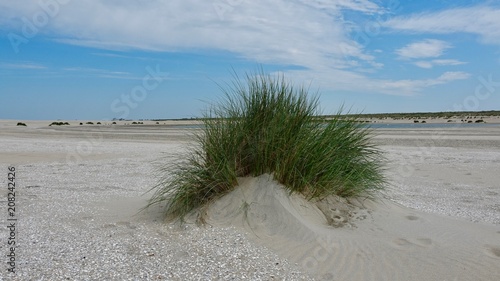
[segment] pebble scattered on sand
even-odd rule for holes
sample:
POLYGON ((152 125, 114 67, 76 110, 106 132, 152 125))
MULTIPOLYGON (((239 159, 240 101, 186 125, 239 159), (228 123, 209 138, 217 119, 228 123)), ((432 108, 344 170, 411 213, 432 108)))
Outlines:
MULTIPOLYGON (((313 280, 297 266, 278 256, 268 249, 251 243, 245 236, 230 228, 207 227, 203 229, 187 225, 184 229, 164 223, 148 213, 135 214, 135 210, 127 210, 127 206, 118 206, 126 211, 121 215, 109 210, 106 202, 120 204, 120 198, 141 198, 144 202, 149 195, 142 195, 156 182, 152 176, 155 162, 161 152, 176 152, 177 146, 150 144, 137 148, 135 143, 114 143, 111 147, 111 152, 121 153, 128 150, 130 155, 117 158, 88 161, 84 160, 71 166, 61 162, 24 164, 16 166, 18 183, 17 196, 18 219, 17 240, 17 275, 8 280, 313 280)), ((93 147, 93 153, 110 152, 106 145, 93 147)), ((32 150, 49 151, 61 148, 45 147, 43 143, 32 150)), ((3 226, 0 230, 0 237, 7 237, 7 229, 3 226)), ((6 243, 1 243, 0 252, 6 253, 6 243)), ((4 265, 1 275, 6 277, 4 265)), ((1 169, 6 171, 7 165, 2 165, 1 169)), ((3 199, 7 195, 0 193, 3 199)))
MULTIPOLYGON (((0 276, 6 280, 313 280, 299 266, 279 257, 267 248, 256 245, 234 229, 209 227, 203 229, 187 225, 185 229, 162 222, 154 214, 142 213, 136 215, 135 211, 148 196, 143 194, 155 183, 154 172, 156 163, 162 163, 162 157, 172 157, 185 149, 185 143, 173 141, 163 143, 100 139, 82 141, 76 138, 25 138, 2 136, 2 150, 12 153, 34 154, 39 153, 58 154, 63 156, 63 160, 43 161, 43 156, 33 163, 16 165, 18 186, 16 195, 18 220, 17 276, 7 279, 4 267, 0 276), (82 158, 69 165, 64 159, 74 151, 82 158)), ((385 192, 390 198, 408 207, 428 212, 462 217, 470 220, 500 224, 499 190, 496 184, 490 189, 475 190, 473 183, 443 185, 431 178, 428 182, 418 176, 430 171, 416 171, 417 177, 400 177, 396 174, 389 175, 394 187, 385 192)), ((481 154, 479 150, 472 158, 482 157, 472 174, 462 173, 466 180, 475 176, 481 181, 481 168, 487 169, 498 164, 500 152, 481 154)), ((442 160, 455 155, 449 148, 438 147, 421 162, 415 162, 412 167, 425 170, 428 165, 443 165, 442 160)), ((397 146, 385 146, 389 158, 396 160, 407 155, 408 148, 397 146)), ((4 242, 8 230, 2 226, 0 236, 4 242)), ((464 162, 457 166, 466 169, 467 159, 451 160, 464 162)), ((0 203, 6 198, 6 192, 4 188, 0 192, 0 203)), ((6 253, 6 243, 0 243, 0 253, 6 253)), ((0 169, 5 172, 8 165, 2 162, 0 169)), ((396 170, 398 162, 394 160, 392 168, 396 170)), ((2 177, 0 183, 4 187, 6 178, 2 177)), ((420 161, 421 153, 415 159, 420 161)))

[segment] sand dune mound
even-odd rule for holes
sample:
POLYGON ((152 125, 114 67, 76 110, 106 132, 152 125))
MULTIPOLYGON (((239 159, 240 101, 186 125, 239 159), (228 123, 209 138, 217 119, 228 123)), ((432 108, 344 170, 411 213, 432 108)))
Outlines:
POLYGON ((299 265, 319 280, 497 280, 500 275, 500 258, 496 253, 500 248, 500 238, 498 226, 481 224, 423 213, 403 207, 387 200, 354 202, 332 197, 320 202, 309 202, 300 195, 290 194, 269 175, 263 175, 255 178, 241 178, 237 188, 211 204, 206 211, 205 218, 208 225, 237 227, 258 243, 266 246, 282 256, 299 265))
POLYGON ((354 227, 354 221, 367 217, 364 208, 353 204, 342 198, 332 196, 320 201, 308 201, 300 194, 291 194, 282 186, 273 180, 271 174, 253 178, 240 178, 238 187, 232 192, 213 203, 208 210, 207 217, 211 222, 243 226, 259 235, 274 235, 281 234, 289 236, 310 236, 308 232, 335 227, 354 227))

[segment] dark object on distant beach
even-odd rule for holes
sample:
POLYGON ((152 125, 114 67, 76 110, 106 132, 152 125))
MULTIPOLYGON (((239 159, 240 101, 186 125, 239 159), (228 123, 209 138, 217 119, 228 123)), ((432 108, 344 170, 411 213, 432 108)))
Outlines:
POLYGON ((156 122, 157 126, 159 123, 160 122, 156 122))
POLYGON ((472 122, 474 121, 470 120, 466 123, 474 123, 472 122))
POLYGON ((450 123, 451 122, 455 122, 453 120, 449 120, 446 122, 450 123))
POLYGON ((98 125, 101 125, 101 122, 97 122, 98 125))
POLYGON ((112 122, 112 125, 118 124, 116 122, 112 122))
POLYGON ((475 123, 484 123, 484 120, 480 119, 478 120, 476 120, 475 123))
POLYGON ((19 122, 18 121, 17 126, 27 126, 25 123, 19 122))
POLYGON ((418 120, 414 120, 414 123, 419 123, 419 121, 418 120))
POLYGON ((86 124, 93 125, 95 123, 91 122, 87 122, 86 124))
POLYGON ((131 123, 134 125, 138 124, 138 123, 134 121, 134 122, 131 123))
POLYGON ((80 122, 79 124, 82 125, 84 124, 80 122))
POLYGON ((427 123, 424 119, 421 123, 427 123))
POLYGON ((50 126, 54 125, 58 126, 67 125, 71 125, 67 122, 52 122, 52 123, 48 125, 50 126))

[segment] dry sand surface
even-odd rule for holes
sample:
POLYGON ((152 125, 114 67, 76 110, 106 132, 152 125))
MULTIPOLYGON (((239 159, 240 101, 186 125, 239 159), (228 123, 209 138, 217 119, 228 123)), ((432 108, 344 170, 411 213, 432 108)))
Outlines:
POLYGON ((189 134, 192 130, 170 124, 166 125, 72 126, 48 127, 49 122, 26 122, 29 127, 16 127, 13 121, 0 121, 0 171, 4 171, 1 178, 0 202, 3 225, 0 229, 1 276, 5 280, 451 280, 500 280, 500 126, 441 129, 377 129, 374 141, 386 152, 389 187, 374 201, 366 199, 346 201, 330 198, 330 208, 303 200, 300 196, 289 196, 268 176, 241 179, 239 187, 210 206, 206 211, 207 225, 201 228, 188 221, 184 225, 165 223, 158 207, 138 214, 151 194, 143 195, 155 182, 155 169, 163 163, 177 159, 188 149, 189 134), (7 227, 7 169, 10 164, 16 168, 16 275, 7 274, 7 240, 10 233, 7 227))

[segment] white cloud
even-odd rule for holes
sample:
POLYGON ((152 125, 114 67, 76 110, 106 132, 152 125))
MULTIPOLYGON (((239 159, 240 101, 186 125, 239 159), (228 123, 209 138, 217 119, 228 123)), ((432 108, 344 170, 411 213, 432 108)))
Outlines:
POLYGON ((470 77, 470 74, 463 72, 446 72, 440 76, 436 79, 432 80, 429 80, 428 83, 429 85, 433 85, 442 84, 450 81, 467 79, 468 78, 470 77))
POLYGON ((446 10, 438 12, 429 12, 408 16, 400 16, 387 21, 383 25, 392 29, 401 31, 426 33, 435 34, 446 34, 462 32, 475 34, 479 35, 482 42, 492 44, 500 45, 500 9, 487 6, 477 6, 473 7, 459 8, 446 10))
MULTIPOLYGON (((406 94, 414 93, 426 84, 419 80, 388 81, 370 78, 366 74, 383 66, 374 56, 365 50, 363 46, 352 39, 344 18, 344 11, 349 10, 365 14, 381 14, 387 12, 377 5, 378 1, 360 0, 332 0, 216 1, 181 0, 121 1, 88 0, 84 1, 68 1, 49 17, 47 23, 38 28, 38 34, 48 35, 59 42, 102 49, 121 50, 135 49, 168 52, 196 52, 202 50, 216 50, 228 52, 255 62, 265 64, 271 63, 300 66, 306 70, 288 72, 300 82, 312 79, 321 87, 325 84, 327 89, 406 94)), ((33 19, 34 15, 43 12, 38 1, 0 1, 0 27, 20 32, 23 26, 19 18, 33 19)), ((437 40, 428 40, 425 51, 409 46, 401 51, 403 56, 414 58, 437 57, 449 46, 445 42, 437 40)))
POLYGON ((118 71, 114 71, 110 70, 97 68, 79 67, 66 67, 61 69, 64 75, 73 75, 85 77, 94 76, 94 77, 109 78, 121 79, 134 80, 142 79, 142 77, 136 76, 129 72, 118 71))
POLYGON ((413 63, 419 67, 424 68, 425 68, 429 69, 434 67, 435 66, 448 66, 461 65, 466 63, 464 62, 453 59, 435 59, 437 60, 425 61, 417 61, 413 63))
POLYGON ((446 49, 451 48, 451 45, 446 42, 441 40, 431 39, 427 39, 422 41, 414 43, 409 44, 406 46, 395 51, 397 55, 398 54, 401 58, 406 59, 422 58, 437 57, 441 56, 446 49))
MULTIPOLYGON (((343 67, 345 53, 337 47, 339 43, 350 44, 353 48, 348 55, 360 60, 373 60, 373 57, 364 54, 362 48, 352 40, 344 29, 341 10, 348 8, 363 12, 376 12, 379 6, 367 0, 308 1, 209 1, 188 0, 168 1, 115 1, 89 0, 87 1, 71 1, 60 7, 60 11, 39 31, 49 33, 63 43, 119 50, 139 49, 158 51, 184 51, 206 49, 218 49, 238 54, 246 58, 264 63, 281 63, 311 67, 318 64, 327 64, 343 67)), ((9 1, 7 5, 0 3, 0 18, 9 19, 24 17, 30 19, 38 12, 42 11, 37 1, 25 2, 9 1)), ((9 24, 23 24, 13 19, 9 24)))
POLYGON ((379 6, 374 3, 370 1, 364 0, 339 0, 335 1, 327 0, 301 0, 302 3, 306 4, 319 9, 324 9, 337 10, 338 8, 342 8, 361 12, 370 13, 375 13, 383 11, 379 6))
MULTIPOLYGON (((443 55, 446 49, 453 48, 450 44, 446 42, 441 40, 431 39, 427 39, 422 41, 409 44, 402 48, 396 50, 395 52, 401 59, 408 60, 419 59, 434 58, 439 57, 443 55)), ((411 63, 421 68, 429 69, 435 66, 451 66, 465 64, 465 63, 455 59, 435 59, 431 60, 418 60, 411 63)))
POLYGON ((460 80, 468 79, 470 76, 470 74, 463 72, 446 72, 436 78, 416 80, 385 81, 384 89, 386 93, 390 94, 399 95, 411 95, 415 94, 419 92, 423 89, 429 87, 437 85, 445 84, 453 81, 460 80))
POLYGON ((440 59, 438 60, 434 60, 432 61, 434 65, 439 65, 443 66, 448 65, 456 65, 467 64, 464 62, 453 59, 440 59))
POLYGON ((0 63, 0 68, 17 69, 34 69, 38 70, 43 69, 47 69, 47 67, 46 66, 31 62, 22 62, 20 63, 0 63))
POLYGON ((433 65, 431 61, 418 61, 414 63, 417 66, 423 68, 429 69, 433 67, 433 65))
POLYGON ((463 72, 446 72, 435 78, 423 79, 405 79, 401 80, 379 79, 371 79, 363 75, 351 72, 340 70, 336 70, 332 72, 328 72, 319 70, 296 70, 287 72, 287 77, 294 81, 302 79, 309 82, 313 82, 313 85, 317 85, 322 89, 335 89, 348 92, 358 92, 381 93, 400 96, 410 96, 415 95, 421 92, 426 88, 437 85, 446 84, 455 81, 468 79, 471 74, 463 72), (338 77, 335 80, 331 79, 331 75, 338 77))

